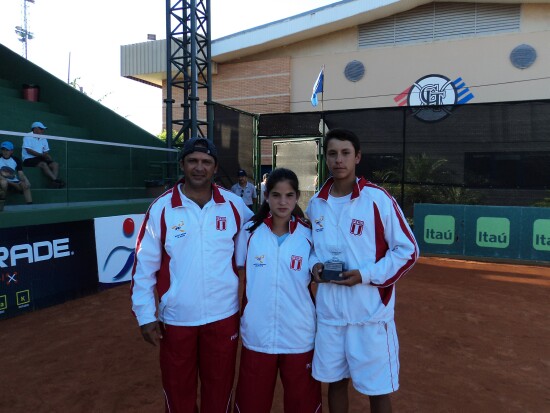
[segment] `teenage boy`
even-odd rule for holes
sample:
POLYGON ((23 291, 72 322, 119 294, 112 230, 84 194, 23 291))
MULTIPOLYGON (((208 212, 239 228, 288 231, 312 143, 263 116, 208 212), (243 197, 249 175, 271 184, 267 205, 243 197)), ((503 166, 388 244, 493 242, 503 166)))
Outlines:
POLYGON ((361 158, 359 138, 352 132, 344 129, 334 129, 327 133, 325 140, 326 164, 332 175, 309 203, 306 213, 312 223, 315 261, 312 272, 315 281, 319 283, 316 297, 317 329, 312 373, 315 379, 329 383, 328 398, 330 413, 348 413, 348 383, 350 377, 356 390, 370 397, 371 412, 391 412, 390 394, 398 389, 399 362, 398 357, 398 342, 394 320, 395 282, 411 269, 418 257, 417 243, 398 204, 385 190, 356 175, 356 168, 361 158))
POLYGON ((23 172, 21 160, 13 155, 14 147, 13 143, 9 141, 3 141, 0 146, 1 151, 0 164, 0 203, 4 203, 8 188, 12 188, 20 192, 23 192, 24 197, 27 204, 32 204, 32 198, 29 181, 23 172))
POLYGON ((193 138, 185 142, 180 157, 180 165, 185 177, 153 202, 147 212, 136 242, 136 254, 131 283, 133 308, 144 340, 154 345, 160 345, 160 363, 166 413, 196 413, 197 381, 200 376, 201 390, 201 413, 213 413, 226 412, 231 402, 239 330, 238 275, 234 262, 235 240, 240 229, 251 218, 252 213, 245 205, 242 198, 211 183, 217 168, 217 152, 213 142, 203 138, 193 138))

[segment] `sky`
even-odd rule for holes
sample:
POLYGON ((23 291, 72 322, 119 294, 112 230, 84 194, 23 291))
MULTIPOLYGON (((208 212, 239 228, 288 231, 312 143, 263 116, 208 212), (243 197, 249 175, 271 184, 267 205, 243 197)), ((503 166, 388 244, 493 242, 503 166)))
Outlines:
MULTIPOLYGON (((34 4, 27 1, 27 28, 35 37, 27 42, 27 59, 64 81, 76 81, 86 94, 154 135, 158 135, 162 128, 162 90, 120 76, 120 46, 145 42, 148 34, 155 34, 157 39, 166 39, 165 14, 165 0, 34 0, 34 4)), ((221 37, 337 2, 332 0, 210 0, 212 33, 213 40, 221 37)), ((23 46, 15 32, 15 26, 24 26, 24 0, 0 0, 0 43, 19 54, 24 55, 23 46)))

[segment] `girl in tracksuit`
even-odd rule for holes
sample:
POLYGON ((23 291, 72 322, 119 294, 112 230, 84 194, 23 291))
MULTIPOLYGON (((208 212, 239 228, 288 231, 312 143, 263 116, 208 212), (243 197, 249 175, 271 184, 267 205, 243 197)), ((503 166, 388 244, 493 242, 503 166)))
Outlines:
POLYGON ((302 219, 303 215, 297 203, 300 195, 298 179, 295 173, 288 169, 278 168, 271 173, 266 184, 265 199, 258 212, 240 231, 236 245, 236 261, 238 266, 245 268, 245 291, 243 297, 241 328, 242 347, 235 403, 235 413, 270 413, 278 371, 284 388, 284 413, 321 413, 321 384, 312 378, 311 373, 316 320, 313 299, 310 288, 309 258, 312 242, 310 225, 302 219))

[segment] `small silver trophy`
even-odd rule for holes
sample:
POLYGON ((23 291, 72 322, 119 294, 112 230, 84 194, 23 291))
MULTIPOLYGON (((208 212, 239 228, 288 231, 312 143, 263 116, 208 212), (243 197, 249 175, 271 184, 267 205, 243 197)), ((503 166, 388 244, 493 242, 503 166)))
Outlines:
POLYGON ((345 269, 345 263, 341 259, 342 250, 335 246, 329 246, 329 250, 333 256, 332 258, 324 263, 324 267, 321 276, 322 280, 327 282, 332 280, 339 281, 345 279, 339 276, 345 269))

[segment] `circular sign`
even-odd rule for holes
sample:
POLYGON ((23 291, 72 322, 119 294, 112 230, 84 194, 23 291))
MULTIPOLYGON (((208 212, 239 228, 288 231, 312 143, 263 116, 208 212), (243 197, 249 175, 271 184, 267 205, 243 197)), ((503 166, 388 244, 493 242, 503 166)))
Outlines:
POLYGON ((432 74, 423 77, 417 80, 410 89, 408 97, 408 105, 412 107, 414 115, 421 120, 432 122, 444 119, 449 115, 452 109, 449 105, 455 105, 457 102, 457 96, 456 87, 450 79, 442 75, 432 74))

